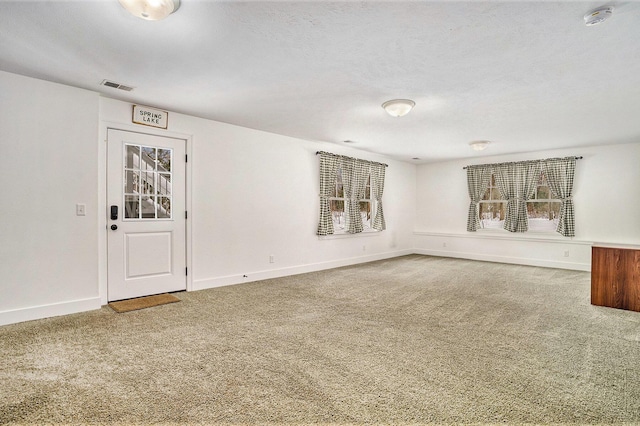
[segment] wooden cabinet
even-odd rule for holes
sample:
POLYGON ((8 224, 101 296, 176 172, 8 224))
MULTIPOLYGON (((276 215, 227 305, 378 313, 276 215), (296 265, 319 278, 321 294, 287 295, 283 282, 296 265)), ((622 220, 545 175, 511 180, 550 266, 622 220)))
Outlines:
POLYGON ((591 304, 629 310, 640 311, 640 248, 607 247, 603 246, 593 246, 592 250, 591 295, 591 304))

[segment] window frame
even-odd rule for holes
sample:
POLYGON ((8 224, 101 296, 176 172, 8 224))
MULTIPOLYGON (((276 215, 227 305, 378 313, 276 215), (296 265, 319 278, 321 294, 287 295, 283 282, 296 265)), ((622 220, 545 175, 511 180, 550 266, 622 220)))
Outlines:
MULTIPOLYGON (((559 216, 547 219, 553 224, 546 227, 531 226, 536 220, 540 218, 530 216, 530 210, 529 205, 533 203, 548 203, 548 211, 549 215, 553 212, 559 212, 563 201, 559 198, 552 198, 552 192, 548 184, 544 170, 541 170, 538 180, 533 198, 526 201, 527 207, 527 217, 529 225, 527 232, 544 234, 555 233, 558 224, 559 216), (538 192, 541 187, 547 187, 547 198, 538 198, 538 192), (558 206, 552 209, 552 203, 558 206)), ((506 211, 507 200, 501 197, 499 190, 495 181, 495 175, 492 171, 488 187, 484 196, 478 203, 478 211, 480 222, 480 227, 478 230, 483 232, 502 231, 509 232, 503 229, 504 219, 496 221, 498 226, 486 226, 486 221, 491 219, 483 219, 482 206, 488 204, 502 204, 501 213, 506 211), (493 194, 497 192, 497 197, 493 194)))
POLYGON ((123 180, 124 186, 122 194, 123 211, 122 220, 127 222, 140 221, 146 222, 155 221, 173 221, 173 197, 171 184, 173 175, 171 168, 174 160, 174 149, 126 142, 124 146, 123 159, 123 180), (142 204, 150 199, 153 206, 153 216, 145 215, 142 204), (158 158, 160 150, 168 152, 168 167, 164 167, 163 161, 158 158), (136 217, 128 217, 130 210, 127 206, 135 206, 136 217), (159 210, 164 209, 166 216, 159 216, 159 210), (160 183, 163 178, 165 180, 164 191, 160 190, 164 187, 160 183), (129 155, 135 162, 129 162, 129 155), (130 151, 128 147, 138 148, 130 151), (129 185, 131 190, 127 191, 129 185), (148 154, 153 151, 153 155, 148 154), (164 208, 169 205, 169 209, 164 208))
MULTIPOLYGON (((368 220, 363 220, 363 231, 359 233, 350 233, 347 231, 348 209, 348 204, 344 189, 342 178, 342 168, 338 166, 338 170, 336 174, 336 181, 333 187, 331 194, 335 194, 328 197, 330 209, 334 230, 334 235, 358 235, 364 233, 378 233, 379 231, 373 228, 374 213, 376 210, 376 201, 372 194, 371 181, 371 171, 369 170, 366 187, 365 188, 365 198, 358 199, 358 207, 363 203, 368 203, 369 207, 368 214, 368 220), (334 202, 342 202, 343 209, 342 214, 344 218, 344 223, 341 228, 337 226, 335 221, 333 221, 335 211, 332 207, 334 202), (342 197, 338 197, 339 191, 340 186, 342 190, 342 197)), ((360 214, 362 215, 362 210, 360 210, 360 214)))

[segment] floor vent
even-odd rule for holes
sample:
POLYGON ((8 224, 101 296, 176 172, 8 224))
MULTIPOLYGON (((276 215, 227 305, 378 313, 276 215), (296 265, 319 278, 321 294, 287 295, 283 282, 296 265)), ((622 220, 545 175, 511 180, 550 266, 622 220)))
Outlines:
POLYGON ((121 84, 107 80, 102 80, 101 85, 121 90, 127 91, 131 91, 135 88, 121 84))

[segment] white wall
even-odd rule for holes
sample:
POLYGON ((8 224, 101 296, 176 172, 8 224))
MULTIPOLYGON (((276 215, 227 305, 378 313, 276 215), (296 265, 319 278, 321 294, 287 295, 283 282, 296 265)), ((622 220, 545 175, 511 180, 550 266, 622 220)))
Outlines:
POLYGON ((0 324, 22 321, 49 316, 65 314, 99 307, 97 242, 98 144, 98 95, 92 92, 0 72, 0 170, 2 202, 0 229, 0 324), (76 216, 76 203, 86 204, 86 216, 76 216))
MULTIPOLYGON (((316 143, 170 112, 168 132, 189 136, 192 140, 191 171, 191 211, 189 215, 192 232, 192 289, 201 289, 323 269, 412 253, 412 236, 415 208, 415 165, 391 160, 384 157, 327 143, 316 143), (319 204, 319 159, 315 154, 318 149, 387 163, 384 203, 387 230, 373 235, 362 235, 321 239, 316 234, 319 204), (274 255, 275 263, 269 263, 269 255, 274 255)), ((102 122, 131 124, 131 104, 109 99, 101 99, 101 118, 102 122)))
POLYGON ((0 235, 0 325, 99 308, 106 300, 106 123, 125 129, 186 137, 191 153, 188 202, 191 206, 189 223, 191 232, 189 288, 193 290, 327 268, 411 253, 415 202, 415 166, 327 143, 315 143, 178 114, 170 113, 168 130, 164 131, 131 124, 131 104, 100 97, 97 93, 7 73, 0 72, 0 125, 2 193, 4 202, 0 235), (388 230, 377 235, 319 239, 315 234, 318 211, 318 149, 389 163, 384 201, 388 230), (86 216, 76 216, 76 204, 86 205, 86 216), (275 263, 269 263, 269 255, 275 256, 275 263))
POLYGON ((507 156, 493 156, 423 165, 419 166, 417 172, 417 196, 415 245, 417 253, 583 270, 590 270, 591 243, 638 244, 640 239, 640 142, 639 143, 557 150, 507 156), (466 172, 462 169, 465 165, 562 157, 571 155, 584 156, 577 163, 573 198, 576 212, 576 237, 565 238, 556 233, 546 234, 534 233, 514 234, 500 230, 482 230, 472 233, 466 231, 466 219, 469 206, 466 179, 466 172))
POLYGON ((190 204, 190 290, 194 290, 316 270, 417 252, 425 254, 589 270, 591 243, 638 244, 640 240, 640 199, 638 195, 640 143, 541 152, 416 166, 330 143, 310 142, 170 112, 168 131, 156 130, 131 124, 131 104, 100 97, 97 93, 0 72, 0 172, 4 204, 0 232, 0 324, 10 323, 97 308, 106 301, 106 253, 105 140, 107 123, 120 128, 186 137, 191 152, 188 199, 190 204), (569 239, 553 234, 513 234, 498 231, 466 232, 468 201, 464 165, 543 158, 568 155, 583 155, 577 166, 574 200, 576 207, 576 238, 569 239), (388 163, 384 201, 388 230, 372 235, 320 238, 315 235, 318 213, 318 149, 388 163), (86 204, 86 216, 75 216, 76 203, 86 204), (269 255, 275 256, 275 263, 269 263, 269 255))

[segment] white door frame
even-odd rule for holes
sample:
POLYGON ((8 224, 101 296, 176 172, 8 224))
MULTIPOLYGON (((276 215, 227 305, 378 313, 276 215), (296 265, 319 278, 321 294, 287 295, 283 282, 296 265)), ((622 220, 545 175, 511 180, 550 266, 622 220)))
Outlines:
POLYGON ((188 214, 186 222, 186 263, 188 270, 186 285, 187 291, 193 291, 192 254, 192 220, 193 216, 192 207, 192 135, 179 133, 138 125, 138 126, 114 122, 102 121, 100 125, 100 140, 98 158, 99 163, 98 190, 98 212, 98 250, 99 260, 98 275, 99 295, 102 306, 107 304, 107 297, 108 281, 107 274, 108 270, 107 249, 108 222, 107 217, 107 138, 109 129, 175 138, 185 140, 188 159, 186 166, 186 178, 185 203, 188 214))

